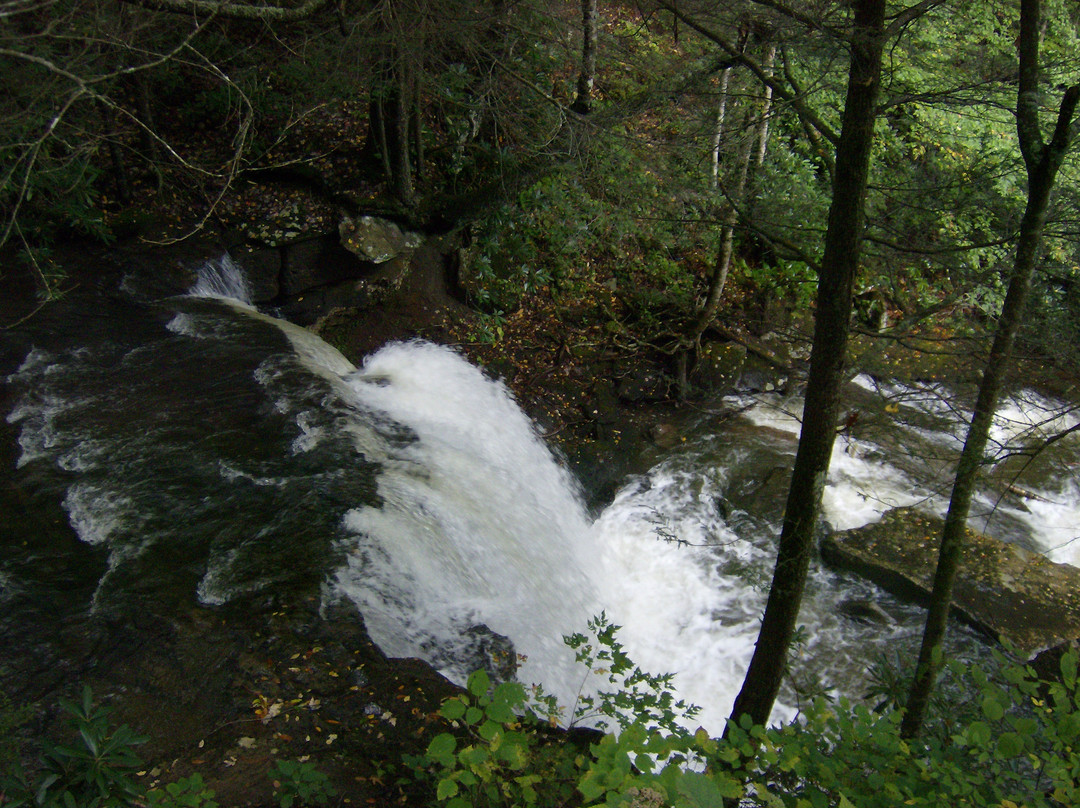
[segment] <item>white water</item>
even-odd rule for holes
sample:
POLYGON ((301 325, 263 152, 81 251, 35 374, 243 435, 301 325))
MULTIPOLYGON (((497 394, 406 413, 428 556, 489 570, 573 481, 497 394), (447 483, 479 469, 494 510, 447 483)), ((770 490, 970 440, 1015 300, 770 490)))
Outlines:
MULTIPOLYGON (((674 673, 680 696, 703 707, 700 723, 718 733, 742 681, 756 637, 774 552, 770 525, 737 535, 716 511, 727 481, 713 459, 690 452, 663 462, 643 478, 631 481, 592 523, 587 517, 575 482, 555 460, 506 390, 448 349, 424 343, 394 344, 367 358, 358 372, 303 330, 278 321, 307 366, 326 377, 344 379, 334 390, 363 409, 379 411, 409 430, 410 438, 373 447, 369 430, 357 429, 356 450, 382 463, 377 486, 384 505, 351 510, 343 521, 351 537, 340 541, 348 561, 337 573, 333 589, 357 602, 374 639, 391 655, 426 657, 459 681, 468 673, 452 655, 465 629, 478 623, 511 638, 524 660, 519 679, 542 683, 566 705, 573 704, 584 677, 561 640, 601 610, 623 628, 619 636, 633 659, 648 671, 674 673)), ((870 586, 838 581, 833 573, 814 568, 803 612, 808 640, 800 652, 825 684, 858 689, 872 654, 918 634, 911 627, 867 627, 839 618, 837 608, 843 597, 870 597, 901 613, 904 608, 870 586)), ((889 451, 847 434, 837 440, 823 502, 825 518, 838 530, 875 522, 889 508, 917 505, 941 512, 946 501, 933 490, 937 480, 918 480, 884 460, 889 451)), ((906 428, 935 445, 956 449, 964 437, 964 417, 942 388, 883 387, 861 376, 856 384, 881 395, 883 402, 925 415, 923 424, 906 428)), ((774 451, 794 457, 800 403, 769 396, 748 409, 742 417, 765 430, 774 451)), ((995 438, 1004 444, 1028 436, 1040 419, 1032 413, 1054 407, 1028 398, 1006 403, 995 422, 995 438)), ((1064 511, 1033 507, 1025 513, 1038 541, 1054 542, 1062 521, 1075 520, 1080 497, 1061 495, 1064 511)), ((791 701, 778 703, 773 720, 790 719, 797 707, 791 701)), ((1069 546, 1055 552, 1063 560, 1077 560, 1069 546)), ((1071 424, 1057 416, 1041 419, 1058 427, 1071 424)))
MULTIPOLYGON (((595 556, 584 511, 571 478, 554 460, 505 389, 447 349, 423 343, 389 345, 365 361, 362 370, 346 378, 358 401, 410 429, 412 439, 388 447, 377 482, 382 507, 351 510, 344 521, 353 538, 346 540, 349 564, 337 574, 337 587, 359 604, 373 638, 391 655, 439 657, 432 647, 453 648, 463 630, 479 623, 514 640, 517 652, 528 657, 520 673, 526 681, 544 681, 564 699, 569 698, 572 656, 561 641, 562 634, 581 629, 599 605, 588 565, 595 556)), ((447 672, 459 679, 468 672, 449 666, 447 672)))
MULTIPOLYGON (((208 455, 197 486, 171 476, 159 481, 145 458, 159 439, 124 433, 122 421, 142 415, 135 404, 101 430, 74 431, 77 414, 102 409, 92 400, 74 403, 64 375, 111 373, 118 364, 34 350, 11 379, 28 391, 7 419, 22 426, 20 467, 49 461, 77 480, 66 484, 62 505, 83 542, 109 547, 107 578, 138 561, 155 543, 185 543, 184 523, 204 526, 211 538, 196 592, 209 605, 273 587, 280 574, 264 561, 288 550, 297 532, 329 533, 343 560, 327 581, 326 598, 348 597, 358 604, 373 637, 390 655, 421 656, 461 681, 472 628, 481 625, 510 638, 526 660, 519 678, 542 683, 569 706, 584 678, 561 640, 603 609, 618 624, 629 655, 646 670, 675 673, 680 696, 703 706, 700 723, 719 733, 750 658, 771 570, 777 526, 757 512, 720 510, 742 462, 757 452, 785 471, 794 455, 799 403, 763 396, 733 424, 714 431, 707 422, 688 432, 688 441, 641 477, 632 479, 595 520, 586 515, 575 482, 551 454, 505 389, 450 350, 424 343, 393 344, 367 358, 360 370, 308 331, 261 314, 244 302, 228 299, 234 265, 219 262, 220 283, 199 287, 201 294, 220 298, 239 319, 272 325, 287 337, 287 355, 272 352, 245 366, 246 379, 212 379, 204 386, 210 400, 189 402, 187 389, 168 412, 197 424, 219 408, 250 407, 254 419, 289 432, 280 449, 260 439, 229 456, 208 455), (374 463, 380 507, 362 507, 351 493, 351 466, 374 463), (234 496, 267 492, 248 524, 235 525, 248 508, 230 505, 234 496), (304 513, 328 512, 332 528, 306 526, 304 513), (236 381, 246 381, 258 397, 232 402, 236 381)), ((919 612, 856 580, 814 568, 801 619, 808 629, 795 669, 815 671, 827 686, 859 696, 869 662, 882 650, 909 648, 919 632, 919 612), (898 621, 892 626, 864 626, 839 616, 842 599, 874 599, 898 621)), ((892 446, 880 446, 854 431, 838 440, 824 502, 826 518, 838 529, 865 524, 889 508, 916 503, 935 511, 943 507, 939 477, 896 463, 892 446)), ((859 385, 890 425, 895 407, 918 423, 895 422, 895 431, 919 446, 955 450, 964 431, 961 415, 943 391, 880 386, 860 378, 859 385)), ((1031 488, 1042 498, 1011 506, 1010 514, 1056 560, 1079 563, 1080 494, 1074 476, 1057 476, 1031 488)), ((184 307, 172 318, 163 351, 236 344, 247 337, 216 305, 184 307)), ((1014 444, 1039 417, 1030 398, 1012 407, 1024 417, 999 422, 998 435, 1014 444)), ((123 356, 124 376, 105 375, 101 401, 129 394, 117 382, 138 377, 137 349, 123 356)), ((178 451, 160 464, 171 474, 181 455, 199 455, 217 437, 209 424, 190 446, 174 435, 178 451)), ((798 706, 789 689, 773 717, 789 718, 798 706)), ((155 366, 148 384, 167 385, 165 359, 155 366)), ((1051 425, 1073 425, 1076 416, 1058 413, 1051 425)), ((195 369, 214 377, 216 366, 195 369)))
POLYGON ((218 259, 209 261, 200 268, 195 285, 190 289, 189 294, 195 297, 209 297, 234 302, 253 309, 252 295, 249 283, 242 269, 226 254, 218 259))

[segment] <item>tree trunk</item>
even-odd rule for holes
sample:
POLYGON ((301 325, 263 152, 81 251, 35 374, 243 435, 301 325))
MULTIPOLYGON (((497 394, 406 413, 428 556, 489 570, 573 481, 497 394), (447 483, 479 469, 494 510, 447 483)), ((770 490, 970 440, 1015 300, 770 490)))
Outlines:
POLYGON ((851 58, 842 129, 837 146, 835 177, 817 296, 814 336, 800 438, 787 502, 774 575, 755 650, 745 679, 730 716, 736 723, 746 715, 755 725, 768 722, 783 677, 789 647, 793 638, 802 597, 835 436, 843 368, 849 332, 853 290, 864 221, 864 211, 884 39, 885 0, 856 0, 851 45, 851 58))
MULTIPOLYGON (((752 165, 761 166, 764 159, 772 94, 771 88, 766 85, 761 110, 761 117, 757 123, 755 136, 745 141, 739 155, 739 171, 734 188, 729 197, 729 206, 723 220, 720 244, 710 281, 706 299, 694 323, 689 341, 693 351, 704 332, 716 315, 730 269, 734 244, 734 231, 739 218, 739 208, 747 197, 747 188, 752 165)), ((714 179, 718 178, 718 162, 719 134, 723 120, 723 95, 718 113, 714 169, 714 179)), ((765 70, 771 71, 776 52, 776 46, 769 44, 766 53, 765 70)), ((722 77, 722 87, 726 79, 722 77)))
MULTIPOLYGON (((769 130, 769 118, 771 113, 773 90, 771 85, 765 84, 761 115, 759 124, 757 145, 754 163, 756 167, 761 167, 764 163, 767 150, 769 130)), ((768 73, 772 73, 778 46, 774 43, 770 43, 767 47, 763 65, 768 73)))
POLYGON ((720 147, 723 139, 729 83, 732 67, 724 67, 720 77, 719 96, 716 119, 712 142, 711 159, 711 188, 716 191, 719 187, 720 147))
POLYGON ((139 129, 139 142, 141 155, 155 176, 156 188, 159 192, 163 188, 164 180, 161 165, 161 151, 156 140, 151 134, 156 128, 151 101, 151 93, 145 76, 141 72, 133 74, 131 80, 136 100, 138 117, 142 125, 139 129))
POLYGON ((98 109, 102 125, 103 138, 106 143, 112 165, 114 185, 118 200, 125 204, 131 200, 131 188, 128 168, 118 141, 118 136, 115 125, 115 117, 112 109, 104 103, 98 103, 98 109))
POLYGON ((395 198, 406 206, 411 206, 414 201, 413 165, 410 156, 410 132, 413 107, 411 102, 412 94, 407 74, 403 74, 402 66, 392 57, 381 64, 379 80, 369 104, 369 144, 365 149, 370 153, 378 153, 387 182, 395 198))
POLYGON ((916 736, 922 727, 929 698, 940 667, 953 587, 961 558, 965 530, 996 406, 1031 282, 1049 206, 1050 193, 1071 139, 1073 118, 1080 95, 1080 84, 1068 88, 1062 101, 1053 138, 1044 146, 1038 120, 1038 47, 1040 20, 1040 0, 1022 0, 1019 39, 1020 76, 1017 109, 1017 124, 1020 143, 1028 173, 1028 199, 1021 224, 1013 270, 993 342, 981 380, 974 412, 956 471, 949 508, 944 525, 932 594, 914 679, 909 692, 901 732, 906 739, 916 736))
POLYGON ((739 208, 744 198, 752 158, 753 144, 749 137, 744 142, 739 154, 739 168, 735 185, 731 192, 722 223, 720 244, 710 278, 706 299, 694 323, 689 341, 692 346, 696 346, 701 336, 716 314, 729 272, 734 246, 734 231, 739 219, 739 208))
POLYGON ((580 114, 588 114, 592 108, 596 66, 597 34, 597 7, 596 0, 581 0, 583 45, 582 50, 582 60, 577 82, 577 94, 571 108, 580 114))

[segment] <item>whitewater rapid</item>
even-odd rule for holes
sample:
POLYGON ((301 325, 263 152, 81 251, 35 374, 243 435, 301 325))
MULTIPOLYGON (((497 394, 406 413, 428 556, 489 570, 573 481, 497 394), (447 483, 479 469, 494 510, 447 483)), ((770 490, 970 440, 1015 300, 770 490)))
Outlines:
MULTIPOLYGON (((507 389, 450 348, 423 342, 394 343, 367 357, 359 369, 313 333, 253 309, 234 265, 223 260, 195 290, 199 297, 173 299, 146 311, 138 326, 74 349, 34 348, 7 381, 16 394, 7 420, 19 429, 19 470, 51 485, 74 533, 103 557, 91 606, 104 611, 116 598, 196 598, 210 607, 301 581, 321 580, 326 603, 345 597, 357 605, 373 638, 389 656, 418 656, 460 683, 468 675, 479 645, 507 637, 521 661, 520 680, 542 684, 568 708, 591 683, 562 640, 602 611, 622 629, 619 636, 631 658, 649 672, 672 673, 680 697, 703 707, 697 723, 720 733, 752 653, 772 571, 779 519, 799 429, 800 400, 773 394, 712 402, 723 417, 702 416, 679 424, 683 440, 644 473, 630 478, 598 515, 587 512, 576 479, 542 439, 507 389)), ((848 393, 861 418, 837 440, 823 502, 825 520, 836 530, 861 526, 893 507, 914 506, 941 513, 948 498, 948 472, 963 435, 965 414, 944 387, 906 387, 858 377, 848 393)), ((921 632, 922 611, 854 577, 813 564, 800 620, 804 627, 774 721, 793 717, 807 691, 864 694, 870 669, 882 655, 911 655, 921 632), (844 618, 843 604, 850 600, 873 600, 892 621, 871 625, 844 618)), ((992 468, 993 485, 980 495, 978 519, 1061 562, 1080 564, 1080 494, 1074 469, 1080 458, 1075 435, 1055 443, 1023 498, 1004 496, 1018 446, 1036 444, 1080 420, 1061 403, 1027 394, 1004 403, 994 429, 1002 455, 992 468)), ((960 630, 957 640, 974 649, 978 642, 960 630)))

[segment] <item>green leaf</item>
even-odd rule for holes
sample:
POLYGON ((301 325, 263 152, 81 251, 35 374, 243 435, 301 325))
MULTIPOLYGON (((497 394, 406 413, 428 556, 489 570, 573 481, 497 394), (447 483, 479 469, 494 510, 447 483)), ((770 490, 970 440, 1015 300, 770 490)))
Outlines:
POLYGON ((502 701, 493 701, 485 710, 487 717, 491 720, 501 724, 513 722, 515 718, 515 714, 509 705, 502 701))
POLYGON ((975 745, 984 747, 988 745, 991 739, 992 735, 990 728, 985 722, 979 721, 974 721, 968 727, 965 734, 969 742, 975 745))
POLYGON ((497 757, 509 766, 512 770, 520 770, 524 768, 528 761, 528 755, 526 745, 518 738, 514 738, 512 742, 508 742, 499 747, 497 751, 497 757))
POLYGON ((490 679, 487 673, 482 670, 478 670, 469 676, 467 682, 467 690, 475 696, 480 697, 486 695, 491 686, 490 679))
POLYGON ((443 733, 433 738, 428 747, 426 754, 427 758, 440 764, 446 767, 452 766, 454 761, 453 754, 457 742, 453 735, 447 733, 443 733))
POLYGON ((504 703, 511 708, 525 704, 527 696, 525 688, 520 682, 514 681, 509 682, 503 682, 496 686, 492 694, 493 701, 504 703))
POLYGON ((99 750, 98 739, 92 735, 86 727, 79 727, 79 733, 82 738, 85 745, 92 755, 97 755, 99 750))
POLYGON ((1001 703, 993 696, 987 695, 982 702, 982 711, 984 716, 991 721, 1000 721, 1004 716, 1004 709, 1001 703))
POLYGON ((1078 657, 1076 653, 1070 651, 1061 657, 1060 664, 1063 682, 1070 689, 1076 685, 1077 677, 1078 657))
POLYGON ((457 782, 451 778, 447 777, 439 781, 436 795, 438 800, 444 801, 451 797, 455 796, 459 792, 459 787, 457 782))
POLYGON ((440 709, 440 714, 449 720, 458 720, 464 715, 466 708, 465 702, 459 698, 454 697, 449 699, 443 703, 440 709))
POLYGON ((588 770, 580 780, 577 785, 577 789, 583 796, 588 804, 597 800, 605 792, 605 786, 600 782, 600 778, 598 774, 595 770, 588 770))
POLYGON ((999 756, 1005 759, 1011 759, 1017 757, 1023 752, 1024 744, 1022 739, 1018 734, 1011 732, 1005 732, 998 738, 997 749, 999 756))
POLYGON ((465 766, 474 770, 482 764, 486 763, 490 758, 489 749, 485 746, 470 745, 461 750, 458 754, 458 760, 465 766))
POLYGON ((1014 725, 1016 732, 1022 736, 1032 736, 1038 731, 1039 725, 1036 719, 1028 717, 1022 717, 1015 720, 1014 725))
POLYGON ((739 782, 725 775, 709 776, 692 772, 686 772, 680 779, 677 787, 680 794, 685 797, 688 805, 692 808, 723 808, 725 799, 735 799, 743 795, 743 789, 739 782))

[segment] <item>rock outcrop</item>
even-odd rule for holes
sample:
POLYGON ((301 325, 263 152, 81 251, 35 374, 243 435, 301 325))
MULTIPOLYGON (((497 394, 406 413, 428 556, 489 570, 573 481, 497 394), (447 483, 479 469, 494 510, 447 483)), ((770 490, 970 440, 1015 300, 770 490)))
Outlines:
MULTIPOLYGON (((1031 659, 1044 650, 1080 638, 1080 568, 1054 563, 1041 555, 968 529, 964 557, 953 592, 953 608, 961 618, 1015 649, 1019 653, 1031 659)), ((826 563, 856 572, 901 597, 927 602, 931 593, 943 520, 906 507, 890 511, 877 523, 829 535, 822 540, 821 553, 826 563)))

